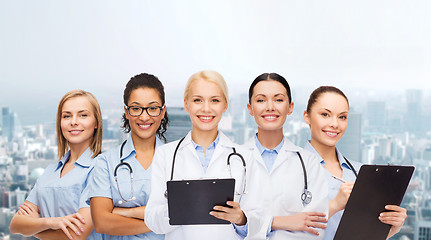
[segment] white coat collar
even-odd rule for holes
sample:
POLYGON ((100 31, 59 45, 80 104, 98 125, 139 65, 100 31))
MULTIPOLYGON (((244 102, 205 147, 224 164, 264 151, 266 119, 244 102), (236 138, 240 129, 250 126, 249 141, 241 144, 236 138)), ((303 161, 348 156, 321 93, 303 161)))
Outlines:
MULTIPOLYGON (((287 152, 300 152, 302 148, 299 147, 295 145, 285 137, 284 138, 284 143, 281 149, 280 148, 280 152, 284 151, 287 152)), ((257 148, 254 136, 253 138, 252 136, 243 146, 252 151, 254 151, 254 149, 258 149, 257 148)))
MULTIPOLYGON (((284 139, 284 143, 278 154, 277 158, 275 159, 274 164, 270 171, 269 172, 270 175, 284 162, 288 160, 286 156, 289 152, 299 152, 303 149, 290 142, 285 136, 284 139)), ((243 146, 252 152, 254 152, 253 156, 254 155, 256 160, 263 168, 267 169, 263 159, 257 148, 254 136, 253 138, 249 139, 243 146)))
MULTIPOLYGON (((219 130, 218 129, 219 135, 219 140, 218 144, 217 144, 212 157, 208 166, 208 170, 210 168, 214 160, 214 159, 218 159, 225 151, 226 148, 232 149, 232 147, 237 147, 237 145, 231 141, 228 137, 219 130)), ((191 134, 190 130, 186 136, 185 136, 183 141, 180 146, 179 149, 180 150, 183 148, 187 148, 195 157, 195 159, 199 160, 196 151, 192 142, 191 134)))
MULTIPOLYGON (((224 133, 219 130, 218 129, 219 138, 218 145, 217 143, 216 150, 219 145, 223 147, 226 147, 231 148, 236 146, 236 144, 231 141, 224 133)), ((191 145, 194 150, 191 134, 192 136, 192 131, 189 131, 187 135, 184 138, 183 142, 179 148, 180 149, 189 145, 191 145)))

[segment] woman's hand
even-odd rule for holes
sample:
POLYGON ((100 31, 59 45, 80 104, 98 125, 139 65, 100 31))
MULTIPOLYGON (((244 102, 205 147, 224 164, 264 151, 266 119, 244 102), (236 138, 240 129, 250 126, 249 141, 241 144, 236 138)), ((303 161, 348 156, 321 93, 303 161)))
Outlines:
POLYGON ((298 231, 305 231, 310 233, 314 235, 320 235, 314 228, 326 229, 326 226, 327 220, 324 213, 316 212, 302 212, 300 213, 288 216, 278 216, 274 217, 271 229, 274 230, 298 231))
POLYGON ((46 218, 47 224, 48 225, 50 229, 54 230, 61 229, 66 235, 69 239, 73 239, 67 228, 70 228, 75 234, 79 236, 83 231, 84 233, 84 227, 85 221, 83 217, 78 213, 73 214, 62 217, 58 217, 46 218))
POLYGON ((232 201, 227 201, 227 205, 232 207, 233 208, 220 206, 215 206, 213 209, 218 211, 211 211, 209 214, 217 218, 228 221, 235 224, 239 226, 245 225, 247 223, 247 219, 240 207, 240 203, 232 201))
POLYGON ((19 208, 17 212, 18 215, 26 215, 35 218, 40 218, 39 211, 38 213, 37 209, 32 208, 31 205, 30 205, 25 202, 19 207, 19 208))
POLYGON ((385 209, 390 211, 386 212, 383 212, 380 214, 379 219, 381 222, 392 226, 391 227, 388 237, 389 238, 398 233, 403 225, 405 220, 407 216, 407 211, 406 209, 396 205, 387 205, 386 204, 385 209))
POLYGON ((329 218, 337 212, 342 210, 344 209, 349 198, 353 188, 354 182, 345 182, 347 183, 342 183, 337 194, 335 198, 330 201, 329 210, 329 218))

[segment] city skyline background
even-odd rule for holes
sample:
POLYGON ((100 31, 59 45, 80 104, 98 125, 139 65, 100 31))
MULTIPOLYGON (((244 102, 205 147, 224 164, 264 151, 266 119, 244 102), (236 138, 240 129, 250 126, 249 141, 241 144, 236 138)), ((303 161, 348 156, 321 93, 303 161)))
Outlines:
POLYGON ((309 138, 309 129, 302 119, 308 97, 312 90, 321 85, 333 85, 343 90, 350 100, 349 127, 337 147, 347 158, 369 164, 385 164, 414 165, 416 170, 402 204, 408 211, 408 217, 400 233, 393 240, 431 240, 431 105, 431 2, 424 0, 394 0, 347 2, 342 0, 326 1, 243 0, 235 1, 223 0, 212 2, 195 0, 185 1, 155 1, 143 0, 121 1, 12 1, 0 0, 0 131, 0 239, 26 239, 16 235, 9 236, 9 222, 18 207, 24 200, 37 178, 48 164, 56 161, 55 118, 58 102, 66 92, 79 88, 93 93, 101 104, 104 130, 103 150, 117 146, 126 137, 120 128, 123 89, 132 76, 144 72, 156 75, 165 85, 168 112, 171 122, 167 134, 169 141, 181 138, 191 127, 190 118, 182 108, 184 87, 189 76, 198 71, 206 69, 216 70, 223 75, 229 87, 230 105, 220 124, 220 128, 234 141, 241 144, 255 134, 257 126, 246 110, 248 86, 262 72, 277 72, 286 78, 290 84, 295 105, 294 112, 286 121, 283 133, 296 145, 303 146, 309 138))
POLYGON ((20 2, 0 1, 0 26, 2 33, 0 40, 0 106, 8 106, 19 115, 23 125, 54 121, 58 101, 68 91, 79 88, 92 92, 98 98, 103 110, 122 108, 122 92, 126 83, 133 75, 143 72, 151 73, 159 77, 165 86, 168 106, 181 106, 183 88, 189 76, 199 70, 210 69, 218 71, 225 77, 231 96, 246 93, 248 86, 256 76, 264 72, 276 72, 284 76, 291 85, 296 104, 305 104, 308 96, 313 89, 321 85, 333 85, 342 89, 351 100, 352 106, 363 104, 364 99, 380 101, 391 96, 403 96, 406 89, 422 89, 424 102, 430 102, 431 74, 431 3, 425 0, 413 1, 373 1, 347 2, 339 0, 333 1, 233 1, 224 0, 211 3, 194 0, 185 2, 167 1, 160 2, 146 1, 76 1, 72 2, 56 1, 20 2))

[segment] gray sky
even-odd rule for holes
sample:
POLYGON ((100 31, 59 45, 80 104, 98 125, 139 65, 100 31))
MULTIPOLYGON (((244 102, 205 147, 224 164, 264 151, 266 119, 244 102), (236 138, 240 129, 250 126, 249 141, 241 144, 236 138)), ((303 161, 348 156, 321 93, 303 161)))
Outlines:
MULTIPOLYGON (((164 83, 169 105, 179 105, 185 83, 190 75, 199 70, 212 69, 221 73, 228 83, 231 94, 246 92, 251 81, 262 72, 278 72, 287 78, 294 91, 305 86, 311 88, 328 84, 340 87, 347 93, 357 93, 362 89, 371 89, 375 93, 381 91, 401 91, 407 88, 431 89, 431 3, 427 0, 372 0, 350 1, 340 0, 300 1, 280 0, 258 1, 254 0, 184 1, 25 1, 12 1, 0 0, 0 106, 9 106, 18 113, 23 123, 30 123, 54 118, 58 101, 69 90, 80 88, 94 93, 104 109, 121 106, 123 86, 133 75, 143 72, 154 73, 164 83)), ((308 96, 310 92, 302 93, 295 94, 308 96)))

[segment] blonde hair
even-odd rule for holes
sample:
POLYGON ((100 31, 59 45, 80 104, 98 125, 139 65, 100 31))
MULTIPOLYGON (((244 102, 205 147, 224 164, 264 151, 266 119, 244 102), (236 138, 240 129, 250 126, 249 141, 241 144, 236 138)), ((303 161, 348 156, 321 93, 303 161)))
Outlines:
POLYGON ((201 79, 214 83, 219 86, 223 93, 226 101, 226 104, 228 104, 228 90, 227 85, 222 75, 215 71, 211 70, 203 70, 205 71, 200 71, 192 75, 189 79, 186 85, 184 93, 184 99, 187 99, 189 94, 190 88, 190 87, 194 81, 201 79))
POLYGON ((62 108, 65 102, 72 98, 77 97, 83 96, 87 98, 93 108, 94 116, 96 120, 97 126, 93 135, 93 139, 92 139, 90 144, 90 148, 93 154, 92 157, 96 157, 97 155, 101 153, 102 141, 103 127, 102 120, 102 116, 99 104, 97 100, 94 95, 89 92, 83 91, 85 90, 73 90, 65 94, 60 101, 57 111, 56 122, 56 127, 58 150, 58 158, 61 159, 65 155, 69 148, 68 143, 62 133, 61 126, 61 122, 62 108))

